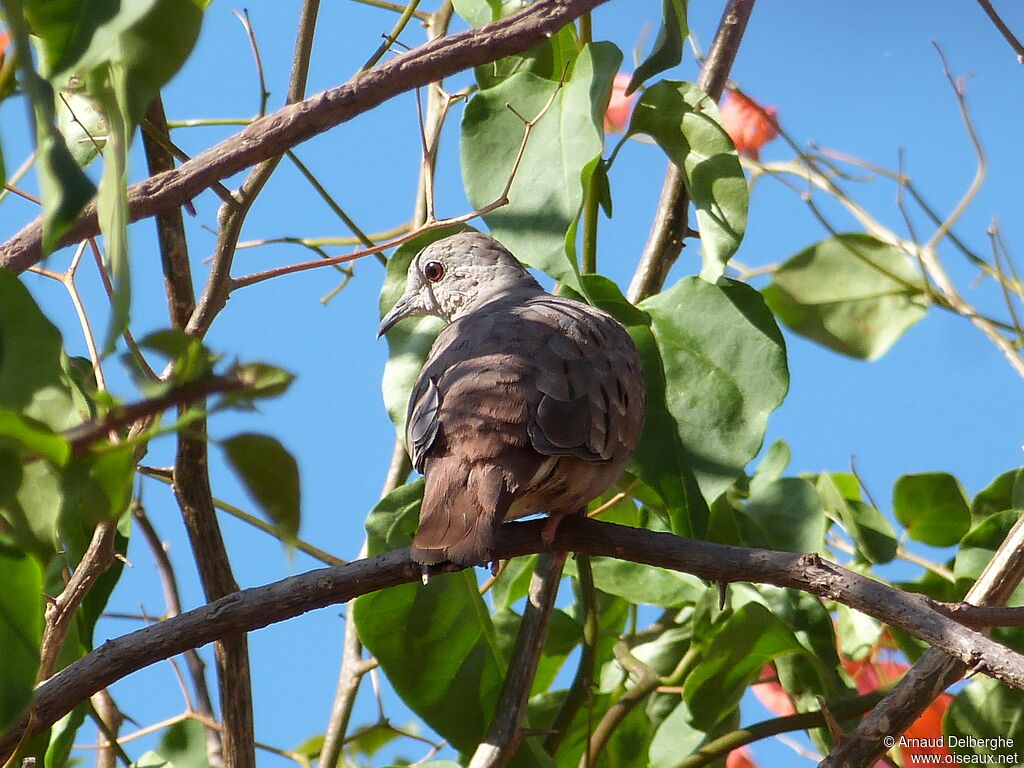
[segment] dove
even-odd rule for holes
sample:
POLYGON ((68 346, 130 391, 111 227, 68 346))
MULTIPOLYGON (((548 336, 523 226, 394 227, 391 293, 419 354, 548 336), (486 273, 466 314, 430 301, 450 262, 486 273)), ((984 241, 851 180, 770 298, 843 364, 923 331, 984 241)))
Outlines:
POLYGON ((541 536, 550 547, 561 518, 585 512, 588 503, 616 484, 639 439, 645 417, 645 385, 637 348, 623 326, 606 312, 578 301, 549 294, 505 247, 488 235, 467 232, 446 237, 425 247, 411 262, 403 295, 379 323, 378 338, 403 318, 433 314, 446 322, 431 349, 410 395, 406 428, 407 446, 414 468, 426 477, 418 528, 409 551, 423 567, 447 561, 462 566, 493 564, 494 539, 502 522, 545 511, 549 516, 541 536))

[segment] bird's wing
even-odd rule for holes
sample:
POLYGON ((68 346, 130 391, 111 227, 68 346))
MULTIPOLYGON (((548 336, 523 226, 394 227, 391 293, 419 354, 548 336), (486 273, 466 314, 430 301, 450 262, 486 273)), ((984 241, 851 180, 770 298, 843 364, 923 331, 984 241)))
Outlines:
POLYGON ((604 312, 568 299, 546 295, 530 302, 520 313, 525 321, 524 332, 537 334, 540 338, 533 361, 536 368, 535 386, 539 394, 535 414, 529 425, 530 438, 535 448, 545 455, 569 455, 591 462, 606 462, 631 452, 636 444, 644 418, 645 390, 635 345, 620 324, 604 312))

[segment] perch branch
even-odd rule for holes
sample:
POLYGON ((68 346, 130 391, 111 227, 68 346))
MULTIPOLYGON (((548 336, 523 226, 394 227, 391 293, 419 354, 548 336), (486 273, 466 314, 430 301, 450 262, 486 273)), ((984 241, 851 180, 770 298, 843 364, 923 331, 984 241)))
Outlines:
MULTIPOLYGON (((973 669, 1024 690, 1024 657, 933 609, 928 597, 907 593, 842 568, 817 556, 725 546, 592 520, 567 518, 560 523, 553 546, 558 549, 627 560, 689 573, 713 582, 747 581, 797 589, 845 604, 935 645, 973 669)), ((181 615, 109 641, 56 674, 36 690, 32 734, 47 728, 94 692, 146 666, 225 636, 246 632, 384 588, 421 580, 421 570, 404 549, 334 567, 312 571, 259 587, 242 590, 181 615)), ((494 557, 504 559, 548 550, 540 535, 544 520, 503 525, 494 557)), ((0 759, 7 755, 27 730, 26 718, 12 726, 0 739, 0 759)), ((1015 531, 1007 540, 1020 545, 1023 534, 1015 531)), ((978 584, 991 583, 984 573, 978 584)))

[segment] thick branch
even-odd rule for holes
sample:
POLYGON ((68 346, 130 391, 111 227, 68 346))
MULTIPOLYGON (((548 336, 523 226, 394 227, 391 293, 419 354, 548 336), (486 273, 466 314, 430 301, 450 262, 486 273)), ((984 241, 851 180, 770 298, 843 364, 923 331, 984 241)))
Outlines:
MULTIPOLYGON (((690 573, 715 582, 747 581, 797 589, 843 603, 901 629, 940 648, 978 670, 1024 690, 1024 657, 933 610, 927 597, 907 593, 852 572, 816 556, 725 546, 587 519, 567 518, 559 525, 554 546, 558 549, 628 560, 690 573)), ((405 549, 303 574, 259 587, 242 590, 183 614, 105 643, 37 688, 33 733, 48 727, 91 694, 148 665, 223 637, 253 630, 387 587, 421 580, 421 570, 405 549)), ((546 550, 540 536, 544 519, 504 525, 494 556, 502 560, 546 550)), ((0 739, 0 760, 17 742, 27 725, 22 720, 0 739)))
MULTIPOLYGON (((545 0, 491 24, 434 40, 364 73, 348 83, 282 109, 250 124, 246 129, 177 167, 132 186, 128 192, 130 221, 145 218, 167 208, 184 204, 214 183, 299 144, 385 102, 395 96, 453 74, 531 48, 549 38, 558 29, 606 0, 545 0)), ((35 220, 0 247, 0 266, 20 272, 41 260, 41 220, 35 220)), ((95 204, 91 202, 58 245, 63 246, 98 233, 95 204)))

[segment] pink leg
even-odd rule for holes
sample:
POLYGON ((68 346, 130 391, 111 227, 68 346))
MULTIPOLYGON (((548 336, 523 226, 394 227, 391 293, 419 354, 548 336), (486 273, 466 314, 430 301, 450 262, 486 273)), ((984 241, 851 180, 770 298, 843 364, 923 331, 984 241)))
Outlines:
POLYGON ((585 507, 584 509, 574 511, 556 510, 551 511, 541 533, 542 540, 549 548, 552 547, 556 534, 559 525, 564 518, 577 515, 585 511, 585 507))

